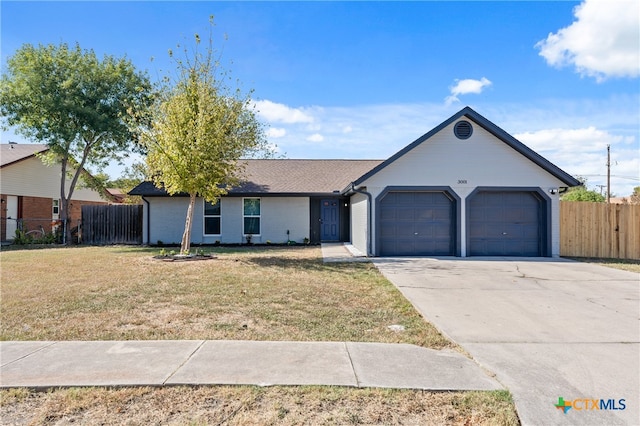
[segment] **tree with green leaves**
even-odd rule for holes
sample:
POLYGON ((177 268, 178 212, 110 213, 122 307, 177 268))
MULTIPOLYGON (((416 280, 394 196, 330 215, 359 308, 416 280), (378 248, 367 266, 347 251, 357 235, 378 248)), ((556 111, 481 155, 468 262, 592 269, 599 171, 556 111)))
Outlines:
POLYGON ((60 200, 60 217, 66 229, 66 242, 71 241, 71 229, 68 225, 69 203, 85 167, 92 165, 102 168, 111 160, 121 160, 136 141, 139 127, 144 123, 145 112, 153 102, 153 86, 145 73, 139 73, 128 59, 105 55, 101 61, 92 50, 82 50, 77 43, 73 48, 64 43, 60 45, 38 45, 24 44, 7 62, 6 71, 0 80, 0 109, 6 125, 11 126, 29 139, 46 144, 49 148, 42 161, 61 165, 60 200))
POLYGON ((171 195, 182 193, 190 195, 181 245, 181 254, 187 254, 190 249, 192 220, 196 198, 200 196, 213 204, 233 185, 238 182, 243 168, 241 159, 269 152, 262 127, 253 109, 250 94, 244 94, 238 89, 233 90, 227 86, 228 74, 222 71, 218 61, 214 60, 213 39, 211 35, 206 53, 199 52, 200 38, 196 34, 196 48, 192 55, 185 48, 184 59, 178 59, 170 53, 177 65, 178 75, 177 79, 161 98, 155 110, 150 130, 146 137, 147 163, 155 184, 171 195))
POLYGON ((565 194, 562 197, 562 201, 575 201, 598 202, 605 202, 606 198, 601 194, 593 190, 589 190, 584 186, 579 186, 571 189, 565 194))
POLYGON ((114 179, 106 178, 103 186, 109 189, 116 189, 121 190, 124 195, 122 202, 125 204, 141 204, 142 200, 140 196, 129 195, 128 193, 137 186, 148 178, 145 164, 140 162, 134 162, 131 166, 125 167, 120 176, 114 179))
POLYGON ((626 203, 627 202, 630 204, 636 205, 640 204, 640 186, 638 186, 633 188, 633 192, 632 193, 628 198, 628 200, 625 196, 626 203))

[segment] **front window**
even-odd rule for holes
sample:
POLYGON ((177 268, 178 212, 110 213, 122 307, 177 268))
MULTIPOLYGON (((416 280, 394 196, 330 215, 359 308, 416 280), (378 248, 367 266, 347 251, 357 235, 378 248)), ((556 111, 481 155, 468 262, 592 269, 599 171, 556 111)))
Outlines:
POLYGON ((260 234, 260 216, 261 212, 260 205, 260 198, 244 198, 243 201, 244 230, 244 234, 247 235, 251 234, 258 235, 260 234))
POLYGON ((53 217, 57 217, 58 214, 59 216, 59 200, 54 200, 56 199, 52 200, 52 211, 53 217))
POLYGON ((204 206, 204 235, 221 235, 221 213, 220 200, 217 200, 216 203, 212 203, 205 201, 204 206))

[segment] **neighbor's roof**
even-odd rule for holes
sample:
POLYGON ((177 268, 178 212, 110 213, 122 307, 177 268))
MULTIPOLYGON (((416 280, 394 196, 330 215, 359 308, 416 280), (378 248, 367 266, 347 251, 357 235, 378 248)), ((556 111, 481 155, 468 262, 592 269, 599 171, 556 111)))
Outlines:
MULTIPOLYGON (((288 159, 254 159, 246 161, 243 183, 229 191, 229 195, 294 195, 327 194, 339 193, 344 187, 373 168, 381 164, 383 160, 338 160, 288 159)), ((164 190, 156 188, 151 182, 143 182, 131 191, 129 195, 154 196, 166 196, 167 194, 164 190)))
MULTIPOLYGON (((44 152, 49 149, 47 145, 41 144, 27 144, 9 143, 7 144, 0 144, 0 167, 4 167, 35 156, 36 154, 44 152)), ((116 201, 116 198, 107 189, 98 189, 96 191, 109 201, 116 201)), ((89 173, 84 168, 82 172, 85 179, 96 179, 89 173)), ((77 164, 73 159, 69 159, 73 164, 77 164)))
POLYGON ((16 162, 35 156, 35 154, 43 152, 48 150, 47 145, 41 144, 25 144, 10 143, 6 144, 0 144, 0 168, 16 162))

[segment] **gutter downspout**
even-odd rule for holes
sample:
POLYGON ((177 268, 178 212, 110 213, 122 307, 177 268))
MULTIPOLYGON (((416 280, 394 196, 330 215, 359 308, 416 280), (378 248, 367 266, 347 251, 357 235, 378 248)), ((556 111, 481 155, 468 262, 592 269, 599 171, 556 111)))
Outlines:
POLYGON ((373 257, 372 250, 372 232, 371 234, 372 226, 372 194, 366 191, 356 189, 354 181, 351 184, 351 189, 353 192, 365 195, 368 199, 367 212, 368 219, 367 228, 367 257, 373 257))
MULTIPOLYGON (((142 200, 146 205, 146 213, 147 219, 146 223, 147 233, 147 245, 150 245, 150 204, 147 199, 145 199, 143 195, 141 198, 142 200)), ((144 245, 144 240, 143 243, 144 245)))

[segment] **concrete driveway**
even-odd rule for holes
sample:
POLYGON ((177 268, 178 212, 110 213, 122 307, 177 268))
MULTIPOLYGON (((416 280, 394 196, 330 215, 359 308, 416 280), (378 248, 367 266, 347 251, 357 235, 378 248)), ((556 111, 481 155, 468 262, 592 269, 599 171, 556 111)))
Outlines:
POLYGON ((494 374, 513 394, 522 424, 530 425, 577 424, 611 425, 615 424, 640 425, 640 274, 562 259, 492 258, 454 259, 410 258, 375 258, 374 263, 387 278, 396 285, 424 316, 446 335, 466 349, 478 363, 494 374), (566 413, 556 407, 560 397, 574 405, 566 413))

